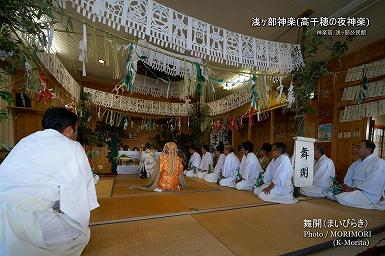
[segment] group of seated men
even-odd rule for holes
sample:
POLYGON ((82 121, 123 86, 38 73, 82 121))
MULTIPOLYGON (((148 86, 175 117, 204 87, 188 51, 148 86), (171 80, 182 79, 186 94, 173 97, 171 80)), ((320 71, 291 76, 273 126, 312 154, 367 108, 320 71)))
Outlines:
MULTIPOLYGON (((184 172, 187 177, 195 177, 210 182, 217 182, 220 186, 233 187, 238 190, 251 191, 264 201, 288 204, 296 203, 297 199, 293 195, 293 186, 292 179, 294 174, 293 165, 287 153, 285 143, 277 142, 272 145, 264 143, 257 156, 253 151, 253 144, 248 141, 242 143, 240 150, 242 157, 241 161, 236 156, 231 145, 220 145, 216 147, 215 153, 217 161, 215 167, 212 155, 206 145, 201 148, 202 158, 193 146, 189 148, 190 158, 188 165, 188 169, 184 172)), ((308 187, 300 187, 300 193, 305 196, 319 198, 327 197, 344 205, 361 208, 385 210, 384 192, 385 188, 385 161, 374 155, 375 144, 368 140, 363 140, 354 149, 355 154, 358 159, 348 169, 342 186, 336 183, 334 162, 325 155, 325 151, 320 145, 316 145, 314 152, 314 171, 313 184, 308 187)))

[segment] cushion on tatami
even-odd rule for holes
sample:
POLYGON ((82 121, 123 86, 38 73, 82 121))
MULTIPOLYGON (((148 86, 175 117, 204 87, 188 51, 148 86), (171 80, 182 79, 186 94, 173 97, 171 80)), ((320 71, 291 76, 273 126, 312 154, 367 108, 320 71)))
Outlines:
POLYGON ((165 255, 173 256, 208 255, 213 256, 217 255, 219 256, 234 255, 212 235, 208 232, 190 216, 179 216, 177 217, 115 224, 96 226, 91 227, 91 238, 82 255, 100 256, 141 255, 149 256, 154 255, 158 256, 165 255))

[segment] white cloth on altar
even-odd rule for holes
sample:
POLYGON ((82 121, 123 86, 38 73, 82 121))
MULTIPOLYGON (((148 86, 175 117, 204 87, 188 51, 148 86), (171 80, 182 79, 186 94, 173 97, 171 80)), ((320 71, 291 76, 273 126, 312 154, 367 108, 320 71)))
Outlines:
POLYGON ((210 173, 205 176, 205 180, 206 182, 215 183, 218 181, 220 173, 222 172, 226 157, 223 153, 219 156, 219 157, 214 169, 214 172, 212 173, 210 173))
POLYGON ((226 156, 225 161, 223 167, 222 174, 223 178, 221 179, 219 183, 221 186, 234 187, 235 187, 235 180, 240 166, 240 162, 236 155, 232 152, 226 156))
POLYGON ((328 198, 335 200, 344 205, 360 208, 369 209, 385 210, 385 200, 380 201, 383 196, 385 188, 385 161, 372 154, 362 160, 357 160, 350 166, 344 179, 344 184, 360 189, 352 192, 344 192, 337 195, 333 195, 329 192, 328 198))
POLYGON ((190 157, 188 165, 188 169, 184 171, 184 174, 188 177, 196 177, 196 174, 199 169, 201 161, 201 157, 197 152, 193 152, 195 153, 190 157))
POLYGON ((298 202, 293 196, 293 187, 292 183, 293 169, 291 162, 288 156, 283 154, 276 159, 272 159, 264 174, 264 185, 258 188, 254 188, 254 194, 258 196, 261 200, 265 201, 272 202, 287 204, 292 204, 298 202), (265 194, 262 190, 267 187, 272 183, 273 182, 275 186, 271 189, 269 194, 265 194))
POLYGON ((98 207, 93 176, 86 154, 80 144, 67 138, 55 130, 47 129, 32 134, 21 140, 13 149, 0 166, 0 255, 80 255, 88 240, 90 211, 98 207), (51 209, 55 201, 59 201, 62 221, 57 225, 49 226, 52 214, 60 214, 51 209), (60 225, 62 230, 73 230, 73 233, 59 235, 60 225), (51 234, 55 233, 58 241, 52 241, 51 234), (45 214, 45 218, 38 218, 38 212, 45 214), (71 236, 76 232, 80 233, 75 239, 71 236), (59 242, 63 242, 63 245, 55 245, 59 242))
POLYGON ((235 185, 237 186, 235 186, 237 190, 242 190, 253 191, 256 180, 261 172, 263 172, 263 170, 255 154, 251 152, 246 155, 248 156, 244 156, 240 165, 240 173, 242 177, 242 180, 235 185))
POLYGON ((213 158, 211 153, 210 152, 206 152, 202 157, 199 168, 200 169, 197 173, 197 177, 201 179, 204 179, 210 169, 211 172, 213 169, 213 158))
POLYGON ((315 163, 314 168, 314 173, 313 184, 308 187, 302 187, 300 190, 301 194, 311 197, 319 198, 326 197, 331 188, 332 184, 332 177, 335 177, 335 167, 333 161, 325 155, 322 155, 320 159, 315 163))

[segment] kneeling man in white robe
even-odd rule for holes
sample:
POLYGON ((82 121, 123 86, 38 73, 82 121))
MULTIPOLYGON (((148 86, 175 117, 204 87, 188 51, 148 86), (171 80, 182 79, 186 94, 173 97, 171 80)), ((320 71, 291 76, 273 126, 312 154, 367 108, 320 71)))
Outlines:
POLYGON ((224 149, 223 144, 216 147, 216 151, 215 152, 216 156, 218 159, 213 172, 212 173, 208 173, 205 177, 205 181, 207 182, 214 183, 218 182, 219 178, 220 175, 223 169, 224 164, 225 160, 226 157, 224 153, 224 149))
POLYGON ((272 155, 273 159, 268 166, 264 174, 264 184, 258 188, 255 188, 254 193, 256 195, 263 201, 273 202, 287 204, 292 204, 298 202, 293 196, 293 186, 291 181, 293 173, 293 168, 289 158, 286 154, 286 148, 285 144, 281 142, 273 143, 272 151, 272 155))
POLYGON ((226 156, 221 176, 223 177, 219 180, 219 185, 229 187, 235 187, 235 183, 236 177, 239 171, 240 166, 240 162, 238 158, 234 153, 233 151, 233 147, 230 145, 226 145, 225 148, 224 153, 226 156))
POLYGON ((314 151, 314 157, 316 161, 314 168, 314 173, 313 184, 308 187, 301 187, 300 192, 303 195, 310 197, 321 198, 326 197, 332 186, 332 178, 335 177, 335 169, 333 161, 325 155, 324 149, 318 145, 314 151))
POLYGON ((359 150, 360 159, 353 163, 349 168, 344 179, 343 192, 334 196, 330 191, 327 198, 335 200, 341 204, 348 206, 367 209, 385 210, 385 201, 383 196, 385 188, 385 161, 374 155, 375 144, 371 141, 365 140, 360 143, 359 150))
POLYGON ((209 150, 209 146, 207 145, 203 145, 201 148, 202 154, 202 158, 199 169, 196 176, 200 179, 204 179, 205 177, 208 173, 213 171, 213 158, 211 153, 209 150))
POLYGON ((242 142, 242 147, 241 149, 243 150, 244 156, 242 160, 240 170, 241 180, 237 182, 235 186, 237 190, 240 190, 253 191, 256 181, 259 175, 263 170, 256 155, 253 152, 253 145, 251 142, 247 141, 243 143, 242 142))
POLYGON ((36 132, 22 139, 12 150, 0 166, 0 255, 20 255, 39 256, 62 255, 80 255, 89 240, 90 234, 89 226, 90 211, 98 207, 94 182, 91 169, 83 147, 76 140, 76 128, 77 116, 66 108, 49 108, 43 116, 42 125, 44 130, 36 132))
POLYGON ((194 146, 190 146, 189 148, 190 158, 188 164, 188 169, 184 171, 184 174, 188 177, 196 177, 197 173, 199 170, 200 165, 201 161, 201 156, 196 152, 196 148, 194 146))

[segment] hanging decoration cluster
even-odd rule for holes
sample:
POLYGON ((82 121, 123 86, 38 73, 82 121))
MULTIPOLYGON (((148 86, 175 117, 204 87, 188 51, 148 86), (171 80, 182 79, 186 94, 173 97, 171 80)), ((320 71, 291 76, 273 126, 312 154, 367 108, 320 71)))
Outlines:
POLYGON ((38 93, 37 99, 39 103, 40 102, 44 103, 45 105, 51 101, 55 96, 53 92, 52 93, 53 89, 48 89, 47 87, 45 74, 44 74, 41 70, 39 74, 39 79, 41 87, 38 93))
POLYGON ((302 64, 302 58, 299 45, 282 43, 258 39, 227 30, 186 15, 156 2, 152 0, 143 0, 139 1, 133 0, 122 1, 108 0, 68 0, 76 6, 79 13, 95 22, 97 20, 117 30, 124 28, 126 32, 143 39, 147 36, 150 42, 154 42, 162 47, 169 47, 183 54, 188 50, 193 55, 200 58, 205 58, 218 63, 224 62, 228 65, 241 66, 263 71, 275 71, 289 72, 302 64))

